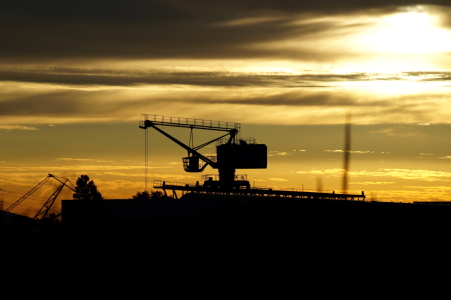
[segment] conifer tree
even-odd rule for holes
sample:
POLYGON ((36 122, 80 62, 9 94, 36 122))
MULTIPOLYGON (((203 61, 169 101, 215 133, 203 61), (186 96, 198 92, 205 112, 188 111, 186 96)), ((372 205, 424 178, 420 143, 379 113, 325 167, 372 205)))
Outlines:
POLYGON ((103 200, 103 198, 100 192, 98 192, 97 187, 94 183, 94 181, 89 179, 88 175, 81 175, 77 180, 75 189, 75 193, 73 195, 73 199, 78 200, 103 200))

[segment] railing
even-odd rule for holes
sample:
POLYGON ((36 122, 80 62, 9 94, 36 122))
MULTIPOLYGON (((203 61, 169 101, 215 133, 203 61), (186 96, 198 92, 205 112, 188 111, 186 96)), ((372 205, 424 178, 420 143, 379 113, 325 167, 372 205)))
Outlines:
POLYGON ((193 184, 189 184, 178 182, 168 182, 161 180, 154 180, 153 183, 153 187, 156 188, 161 188, 171 186, 188 187, 194 187, 197 185, 193 184))
POLYGON ((311 190, 287 188, 254 187, 246 187, 242 186, 236 187, 219 187, 205 186, 196 181, 196 184, 188 184, 177 182, 167 182, 160 180, 154 180, 154 188, 159 188, 173 190, 173 191, 178 190, 199 193, 209 193, 232 194, 257 195, 261 196, 292 197, 297 197, 311 199, 338 200, 365 201, 365 197, 364 192, 352 193, 338 193, 322 190, 311 190))
MULTIPOLYGON (((211 179, 211 180, 215 181, 219 181, 219 175, 217 174, 205 174, 207 175, 202 175, 201 178, 202 181, 207 181, 211 179)), ((234 176, 234 180, 237 181, 247 181, 247 174, 235 174, 234 176)))
MULTIPOLYGON (((342 194, 334 191, 326 190, 303 189, 287 188, 281 188, 263 187, 251 187, 250 190, 260 190, 266 193, 274 191, 275 192, 294 192, 309 193, 328 194, 332 195, 334 194, 338 196, 342 194)), ((196 184, 189 184, 178 182, 168 182, 161 180, 154 180, 153 185, 154 188, 175 187, 196 187, 196 184)), ((217 174, 213 174, 211 175, 202 175, 202 180, 207 181, 210 176, 214 180, 218 180, 219 178, 217 174)), ((247 180, 247 174, 235 174, 235 180, 247 180)), ((362 192, 357 192, 353 193, 348 191, 347 195, 358 195, 362 192)))
POLYGON ((327 190, 323 190, 305 189, 285 188, 281 188, 263 187, 250 187, 253 189, 268 191, 272 191, 293 192, 299 192, 318 193, 329 193, 329 194, 333 191, 327 190))
MULTIPOLYGON (((240 143, 242 141, 246 143, 247 144, 256 144, 256 139, 252 137, 248 138, 242 138, 237 141, 240 143)), ((227 143, 229 139, 227 138, 223 138, 217 141, 216 142, 216 146, 219 146, 227 143)))
POLYGON ((172 126, 181 127, 188 127, 204 129, 224 130, 226 131, 234 129, 240 131, 240 123, 229 122, 208 120, 189 118, 176 117, 155 115, 143 114, 143 120, 139 123, 143 126, 145 121, 150 121, 156 124, 172 126))

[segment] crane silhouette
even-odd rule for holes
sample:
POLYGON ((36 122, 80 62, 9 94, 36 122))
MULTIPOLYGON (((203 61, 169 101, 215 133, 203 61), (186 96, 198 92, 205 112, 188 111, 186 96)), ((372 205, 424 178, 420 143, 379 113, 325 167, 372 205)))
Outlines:
MULTIPOLYGON (((238 188, 241 186, 250 187, 249 181, 236 180, 235 169, 259 169, 267 167, 267 146, 264 144, 257 144, 253 138, 244 139, 237 137, 241 127, 239 123, 172 117, 152 115, 143 115, 143 119, 140 123, 139 128, 144 129, 153 128, 183 148, 188 151, 188 156, 182 158, 183 163, 183 167, 186 172, 202 172, 209 165, 214 169, 218 169, 219 177, 218 181, 210 179, 207 184, 219 187, 233 187, 238 188), (227 133, 197 146, 193 145, 193 129, 211 130, 227 132, 227 133), (159 126, 167 126, 183 128, 187 128, 191 129, 189 146, 187 145, 161 129, 159 126), (216 142, 217 156, 207 156, 200 153, 199 149, 216 142)), ((146 137, 146 150, 147 152, 147 144, 148 140, 146 137)), ((147 153, 145 165, 147 169, 147 153)))

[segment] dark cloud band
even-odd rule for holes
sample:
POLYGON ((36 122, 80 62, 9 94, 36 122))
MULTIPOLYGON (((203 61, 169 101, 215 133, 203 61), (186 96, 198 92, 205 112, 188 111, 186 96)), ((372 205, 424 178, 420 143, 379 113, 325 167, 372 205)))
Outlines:
POLYGON ((99 69, 69 68, 48 67, 50 68, 18 69, 13 69, 0 71, 0 81, 8 81, 89 86, 118 86, 161 85, 182 85, 224 87, 230 86, 243 87, 249 86, 280 87, 328 87, 345 82, 361 82, 377 80, 382 81, 403 81, 409 76, 409 80, 422 81, 449 81, 451 77, 451 72, 403 72, 398 74, 362 73, 339 74, 329 73, 307 74, 292 74, 280 72, 253 73, 237 72, 176 72, 129 70, 99 69))
POLYGON ((301 39, 314 33, 335 29, 341 25, 328 21, 293 25, 293 23, 313 16, 326 16, 336 13, 348 15, 351 20, 357 11, 365 10, 366 15, 398 10, 400 6, 423 4, 450 5, 444 1, 389 0, 371 1, 333 1, 329 0, 317 1, 260 1, 248 0, 218 1, 214 2, 201 0, 187 1, 176 0, 160 1, 141 0, 119 1, 94 0, 68 1, 47 0, 43 1, 24 0, 18 1, 7 0, 1 2, 0 21, 0 62, 17 61, 45 61, 59 59, 121 58, 125 59, 174 58, 255 58, 272 57, 316 59, 319 55, 302 51, 280 51, 266 47, 255 47, 264 43, 282 41, 291 38, 301 39), (260 22, 253 22, 236 26, 224 26, 229 22, 247 18, 260 18, 260 22))

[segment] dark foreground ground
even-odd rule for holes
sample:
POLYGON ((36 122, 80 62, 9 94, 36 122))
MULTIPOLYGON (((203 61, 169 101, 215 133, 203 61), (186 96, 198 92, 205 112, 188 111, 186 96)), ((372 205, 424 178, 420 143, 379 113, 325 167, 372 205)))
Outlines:
POLYGON ((101 278, 110 284, 125 282, 148 283, 155 278, 194 280, 213 282, 234 281, 244 283, 259 282, 261 286, 278 282, 291 283, 296 286, 323 283, 344 282, 353 285, 359 282, 381 288, 390 284, 398 285, 400 281, 421 282, 427 278, 440 278, 449 275, 451 268, 451 245, 450 240, 451 218, 451 206, 413 205, 391 203, 335 202, 282 200, 271 206, 257 204, 249 207, 223 207, 210 210, 210 222, 204 223, 188 222, 152 222, 133 219, 72 225, 52 223, 34 224, 32 220, 1 226, 2 244, 3 274, 10 278, 23 278, 24 274, 31 274, 37 280, 73 280, 87 282, 96 282, 101 278))

